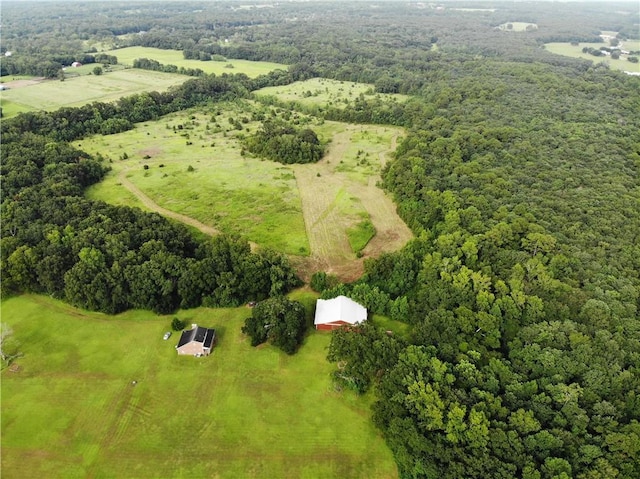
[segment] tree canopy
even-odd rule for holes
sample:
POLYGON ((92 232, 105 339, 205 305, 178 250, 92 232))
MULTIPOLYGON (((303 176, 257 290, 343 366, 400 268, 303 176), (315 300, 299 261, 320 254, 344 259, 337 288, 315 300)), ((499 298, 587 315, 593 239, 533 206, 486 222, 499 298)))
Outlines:
POLYGON ((294 354, 302 342, 305 332, 308 328, 304 306, 299 302, 290 300, 285 297, 273 297, 259 302, 252 308, 252 315, 246 319, 242 331, 250 337, 252 346, 256 346, 268 341, 288 354, 294 354))
MULTIPOLYGON (((249 97, 254 90, 318 76, 370 83, 373 92, 410 94, 405 103, 362 95, 342 105, 306 106, 278 103, 322 119, 400 125, 408 130, 382 172, 382 183, 416 238, 399 251, 365 262, 365 275, 353 284, 337 284, 331 276, 315 274, 313 285, 326 298, 346 293, 374 312, 404 323, 409 330, 402 340, 370 325, 334 332, 328 354, 339 384, 374 395, 373 418, 392 450, 402 478, 640 478, 640 321, 640 188, 640 90, 638 78, 611 70, 601 55, 592 61, 553 55, 543 48, 544 42, 601 42, 600 31, 614 31, 619 42, 637 35, 637 12, 624 3, 531 5, 524 2, 476 5, 383 2, 361 5, 351 2, 279 4, 270 9, 231 8, 225 3, 164 3, 161 10, 152 4, 106 4, 92 22, 75 22, 83 11, 53 2, 33 11, 30 4, 9 1, 3 8, 3 52, 14 51, 2 64, 2 73, 53 76, 68 60, 107 62, 87 50, 86 39, 118 47, 136 45, 182 50, 188 58, 231 58, 283 62, 290 68, 251 80, 243 75, 208 76, 193 69, 194 78, 168 93, 141 93, 112 103, 23 114, 2 123, 2 290, 46 292, 83 307, 114 313, 133 306, 163 312, 179 307, 237 305, 247 300, 260 300, 244 328, 254 344, 270 341, 289 353, 297 349, 306 327, 299 306, 279 296, 298 283, 286 258, 272 252, 251 253, 248 243, 228 236, 201 243, 180 226, 155 215, 84 199, 83 190, 103 177, 107 165, 66 143, 90 134, 109 134, 203 102, 249 97), (539 26, 522 32, 498 27, 519 21, 539 26)), ((274 120, 265 120, 261 129, 245 140, 248 151, 280 162, 318 161, 323 147, 314 131, 274 120)), ((173 67, 142 59, 136 66, 170 72, 173 67)))

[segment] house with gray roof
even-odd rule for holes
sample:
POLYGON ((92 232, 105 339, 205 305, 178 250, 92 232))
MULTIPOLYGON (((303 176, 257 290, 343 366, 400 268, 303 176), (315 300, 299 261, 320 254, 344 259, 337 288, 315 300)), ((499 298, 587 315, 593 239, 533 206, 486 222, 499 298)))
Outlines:
POLYGON ((176 347, 178 354, 183 355, 192 355, 197 357, 210 355, 216 341, 216 336, 215 329, 201 327, 196 324, 192 324, 192 329, 183 331, 176 347))

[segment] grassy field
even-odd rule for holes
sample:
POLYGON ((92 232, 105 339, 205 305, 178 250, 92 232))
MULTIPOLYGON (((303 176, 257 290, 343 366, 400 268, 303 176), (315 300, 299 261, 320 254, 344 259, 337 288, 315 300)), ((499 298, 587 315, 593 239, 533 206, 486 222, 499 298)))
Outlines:
MULTIPOLYGON (((208 358, 178 357, 174 349, 178 334, 163 342, 162 333, 168 329, 171 317, 158 317, 149 312, 133 311, 113 317, 81 311, 44 296, 21 296, 1 302, 2 320, 13 328, 23 354, 10 368, 2 370, 2 477, 93 478, 122 477, 151 478, 184 477, 251 478, 279 477, 284 478, 397 478, 394 459, 370 421, 368 407, 371 398, 360 398, 349 392, 336 392, 329 376, 334 367, 325 360, 329 334, 311 332, 298 354, 291 357, 267 345, 252 349, 240 329, 249 309, 199 309, 177 312, 179 318, 217 329, 219 341, 214 353, 208 358)), ((308 305, 314 300, 309 293, 297 293, 308 305)))
MULTIPOLYGON (((552 53, 577 58, 581 58, 593 61, 595 63, 605 62, 611 69, 634 72, 640 72, 640 63, 632 63, 626 60, 626 56, 622 56, 620 59, 612 59, 608 56, 598 57, 582 52, 582 48, 589 47, 597 49, 603 46, 607 46, 607 43, 581 43, 576 46, 569 43, 547 43, 544 48, 552 53)), ((640 41, 624 41, 622 48, 628 51, 636 51, 640 50, 640 41)))
POLYGON ((311 264, 306 265, 306 271, 326 271, 337 275, 345 280, 355 280, 363 271, 363 260, 357 260, 349 240, 349 231, 365 220, 369 219, 375 228, 376 234, 362 251, 362 258, 375 257, 385 251, 395 251, 405 244, 413 235, 397 214, 395 204, 377 185, 381 169, 396 146, 397 139, 403 134, 400 128, 327 122, 316 130, 331 137, 331 142, 324 158, 314 165, 294 165, 298 188, 300 192, 307 231, 312 253, 311 264))
POLYGON ((180 84, 187 80, 187 76, 134 69, 123 69, 107 72, 102 75, 96 76, 88 73, 95 66, 87 65, 70 73, 65 81, 36 79, 12 81, 5 83, 10 89, 0 92, 0 104, 3 108, 7 107, 7 117, 22 111, 45 110, 53 110, 63 107, 74 107, 97 101, 104 102, 113 101, 125 96, 146 91, 163 91, 172 86, 180 84), (89 68, 86 74, 80 74, 79 70, 89 68))
MULTIPOLYGON (((316 78, 303 81, 295 82, 289 85, 263 88, 255 92, 256 97, 276 96, 280 101, 294 102, 304 106, 318 105, 319 106, 346 107, 360 95, 371 96, 375 95, 373 85, 320 78, 316 78)), ((378 95, 391 103, 393 101, 402 102, 407 100, 408 96, 397 94, 378 95)))
POLYGON ((252 78, 265 74, 277 69, 287 70, 287 65, 267 62, 258 62, 243 60, 230 59, 226 62, 214 61, 184 60, 182 51, 174 50, 165 50, 156 48, 142 47, 135 46, 107 51, 106 53, 117 57, 120 64, 131 66, 135 59, 145 58, 155 60, 162 64, 166 65, 170 64, 178 67, 191 68, 198 68, 202 70, 206 73, 214 73, 218 75, 225 73, 243 73, 252 78))
POLYGON ((160 207, 196 220, 201 224, 223 232, 238 234, 263 247, 269 247, 297 257, 297 265, 304 278, 320 269, 352 279, 362 273, 362 266, 349 242, 350 231, 364 220, 370 220, 377 234, 362 251, 364 257, 376 256, 381 252, 400 248, 412 235, 398 216, 392 202, 376 185, 382 167, 402 131, 398 128, 316 121, 295 113, 301 123, 308 122, 323 141, 329 141, 326 157, 317 164, 287 166, 242 154, 239 137, 257 129, 262 123, 251 119, 254 112, 270 114, 271 108, 248 102, 235 102, 174 114, 157 121, 138 125, 135 130, 105 137, 99 136, 77 142, 77 146, 91 153, 101 153, 111 161, 112 170, 104 181, 88 190, 89 197, 115 203, 133 205, 157 211, 160 207), (243 130, 237 130, 229 120, 242 118, 243 130), (151 202, 143 203, 140 195, 148 197, 151 202), (135 188, 141 192, 137 195, 131 193, 135 188))
POLYGON ((123 176, 160 206, 190 217, 226 233, 238 234, 254 242, 289 254, 308 255, 310 251, 294 174, 292 168, 281 164, 243 156, 238 136, 258 127, 256 122, 248 122, 242 131, 236 130, 229 122, 230 117, 250 117, 251 104, 239 103, 218 105, 208 110, 195 110, 173 114, 158 121, 138 125, 135 130, 105 137, 99 136, 78 142, 80 147, 91 153, 101 153, 111 158, 113 170, 103 182, 87 191, 90 198, 144 207, 123 186, 123 176), (128 160, 120 160, 126 154, 128 160))
POLYGON ((354 253, 358 254, 366 247, 369 242, 376 234, 375 228, 372 222, 367 218, 346 231, 351 249, 354 253))

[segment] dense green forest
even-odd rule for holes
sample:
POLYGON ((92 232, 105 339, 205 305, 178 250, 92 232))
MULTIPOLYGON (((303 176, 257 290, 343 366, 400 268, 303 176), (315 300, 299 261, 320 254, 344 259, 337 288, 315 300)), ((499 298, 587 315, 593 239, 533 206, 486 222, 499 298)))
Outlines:
MULTIPOLYGON (((358 99, 354 108, 305 111, 324 118, 401 125, 408 131, 383 174, 383 187, 394 197, 400 214, 417 237, 400 251, 367 261, 364 276, 352 284, 339 284, 322 272, 313 283, 325 298, 347 293, 372 311, 409 324, 407 335, 390 335, 369 325, 333 333, 328 358, 337 363, 335 381, 360 392, 374 390, 373 418, 395 456, 401 478, 640 478, 640 78, 609 70, 606 64, 551 55, 541 47, 545 41, 598 41, 601 30, 618 32, 618 38, 638 37, 639 14, 634 3, 446 3, 439 7, 426 4, 307 2, 259 8, 235 8, 233 3, 137 3, 79 3, 71 10, 65 3, 29 4, 7 2, 3 7, 3 51, 16 52, 2 62, 2 72, 33 73, 29 65, 61 65, 59 55, 91 55, 91 42, 120 46, 141 45, 182 50, 187 58, 211 55, 287 63, 290 69, 250 81, 244 75, 201 76, 168 93, 141 94, 115 103, 26 114, 2 122, 2 294, 26 291, 49 293, 82 307, 110 312, 136 307, 165 312, 180 307, 231 305, 281 294, 298 284, 286 258, 272 252, 251 253, 248 244, 226 236, 207 243, 196 239, 183 228, 154 215, 83 199, 83 189, 101 179, 108 164, 71 147, 67 142, 93 133, 114 133, 169 112, 224 99, 247 98, 258 88, 318 76, 371 83, 377 91, 411 94, 403 104, 358 99), (513 21, 536 23, 534 31, 508 33, 495 27, 513 21)), ((291 141, 304 135, 309 145, 318 145, 314 134, 290 131, 291 141)))
POLYGON ((82 198, 83 189, 100 180, 106 171, 106 163, 100 158, 93 158, 69 145, 68 141, 94 133, 111 133, 129 128, 135 122, 156 118, 163 114, 215 99, 230 99, 246 93, 245 76, 238 79, 208 77, 187 82, 177 90, 164 94, 143 94, 125 98, 114 104, 94 104, 79 108, 64 108, 51 113, 40 112, 24 114, 2 124, 2 293, 32 291, 60 297, 79 307, 113 313, 132 308, 150 309, 159 313, 168 313, 179 307, 212 306, 236 306, 245 302, 285 293, 299 282, 286 258, 278 253, 266 250, 253 254, 247 241, 221 236, 210 242, 198 241, 183 226, 172 223, 160 216, 125 207, 116 207, 82 198))

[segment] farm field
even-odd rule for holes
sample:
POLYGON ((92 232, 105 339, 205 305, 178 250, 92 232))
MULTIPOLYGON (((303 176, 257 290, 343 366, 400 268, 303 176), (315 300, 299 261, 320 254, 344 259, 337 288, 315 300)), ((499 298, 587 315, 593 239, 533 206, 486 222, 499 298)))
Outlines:
MULTIPOLYGON (((607 43, 581 43, 577 46, 564 42, 550 43, 545 44, 545 49, 552 53, 576 58, 580 58, 590 60, 595 63, 599 63, 603 62, 608 65, 612 69, 623 71, 636 72, 640 73, 640 63, 632 63, 626 60, 625 55, 620 59, 612 59, 608 56, 596 57, 587 53, 582 52, 582 48, 589 47, 597 49, 603 46, 607 46, 607 43)), ((636 51, 640 50, 640 41, 624 41, 623 48, 629 51, 636 51)))
POLYGON ((167 50, 155 48, 135 46, 112 50, 106 52, 107 54, 117 56, 119 64, 132 66, 135 59, 145 58, 155 60, 162 64, 166 65, 170 64, 179 67, 200 69, 207 73, 212 73, 219 75, 225 73, 230 74, 243 73, 252 78, 265 74, 277 69, 287 70, 287 65, 268 62, 258 62, 245 60, 231 59, 225 62, 213 61, 185 60, 182 51, 176 50, 167 50))
MULTIPOLYGON (((369 84, 318 78, 295 82, 288 85, 262 88, 254 93, 258 97, 276 96, 280 101, 294 102, 304 106, 315 105, 319 106, 346 107, 360 95, 374 96, 374 86, 369 84)), ((404 102, 409 98, 405 95, 397 94, 384 94, 379 96, 391 102, 404 102)))
MULTIPOLYGON (((176 313, 182 320, 216 328, 219 339, 213 354, 206 358, 178 357, 174 349, 179 333, 164 342, 161 335, 168 330, 171 317, 158 317, 149 312, 131 311, 113 317, 79 310, 44 296, 27 295, 4 300, 1 304, 2 318, 13 330, 23 356, 2 372, 2 472, 5 477, 132 477, 145 478, 186 477, 255 478, 270 477, 312 478, 353 477, 390 478, 398 476, 392 456, 369 419, 368 404, 372 398, 336 391, 329 376, 334 366, 325 360, 330 334, 311 332, 298 352, 291 357, 268 345, 253 349, 240 330, 249 309, 195 309, 176 313)), ((298 292, 295 297, 309 306, 314 302, 311 294, 298 292)))
POLYGON ((89 74, 76 76, 69 76, 65 81, 37 79, 9 81, 4 84, 10 89, 0 92, 0 104, 4 109, 6 104, 7 109, 5 116, 10 116, 24 111, 45 110, 53 110, 63 107, 75 107, 96 101, 105 102, 117 100, 122 97, 146 91, 164 91, 172 86, 181 84, 189 78, 183 75, 172 74, 134 69, 121 69, 108 72, 98 76, 89 74))
POLYGON ((377 185, 381 169, 402 133, 400 128, 318 121, 296 113, 299 122, 313 128, 322 140, 329 142, 325 157, 316 164, 284 165, 243 154, 240 138, 260 127, 261 123, 251 119, 255 112, 270 115, 274 109, 250 102, 237 102, 169 115, 157 121, 139 125, 131 131, 109 136, 97 136, 77 142, 76 146, 93 154, 101 154, 111 162, 112 170, 102 182, 86 191, 89 197, 114 203, 138 206, 161 213, 193 226, 209 235, 219 231, 242 236, 261 247, 269 247, 290 255, 302 277, 307 280, 314 271, 322 270, 336 274, 345 279, 354 279, 362 273, 364 258, 400 248, 411 236, 411 232, 398 216, 391 200, 377 185), (369 220, 375 228, 375 237, 359 245, 364 247, 358 256, 349 242, 350 231, 369 220), (243 119, 241 131, 230 123, 236 118, 243 119))

